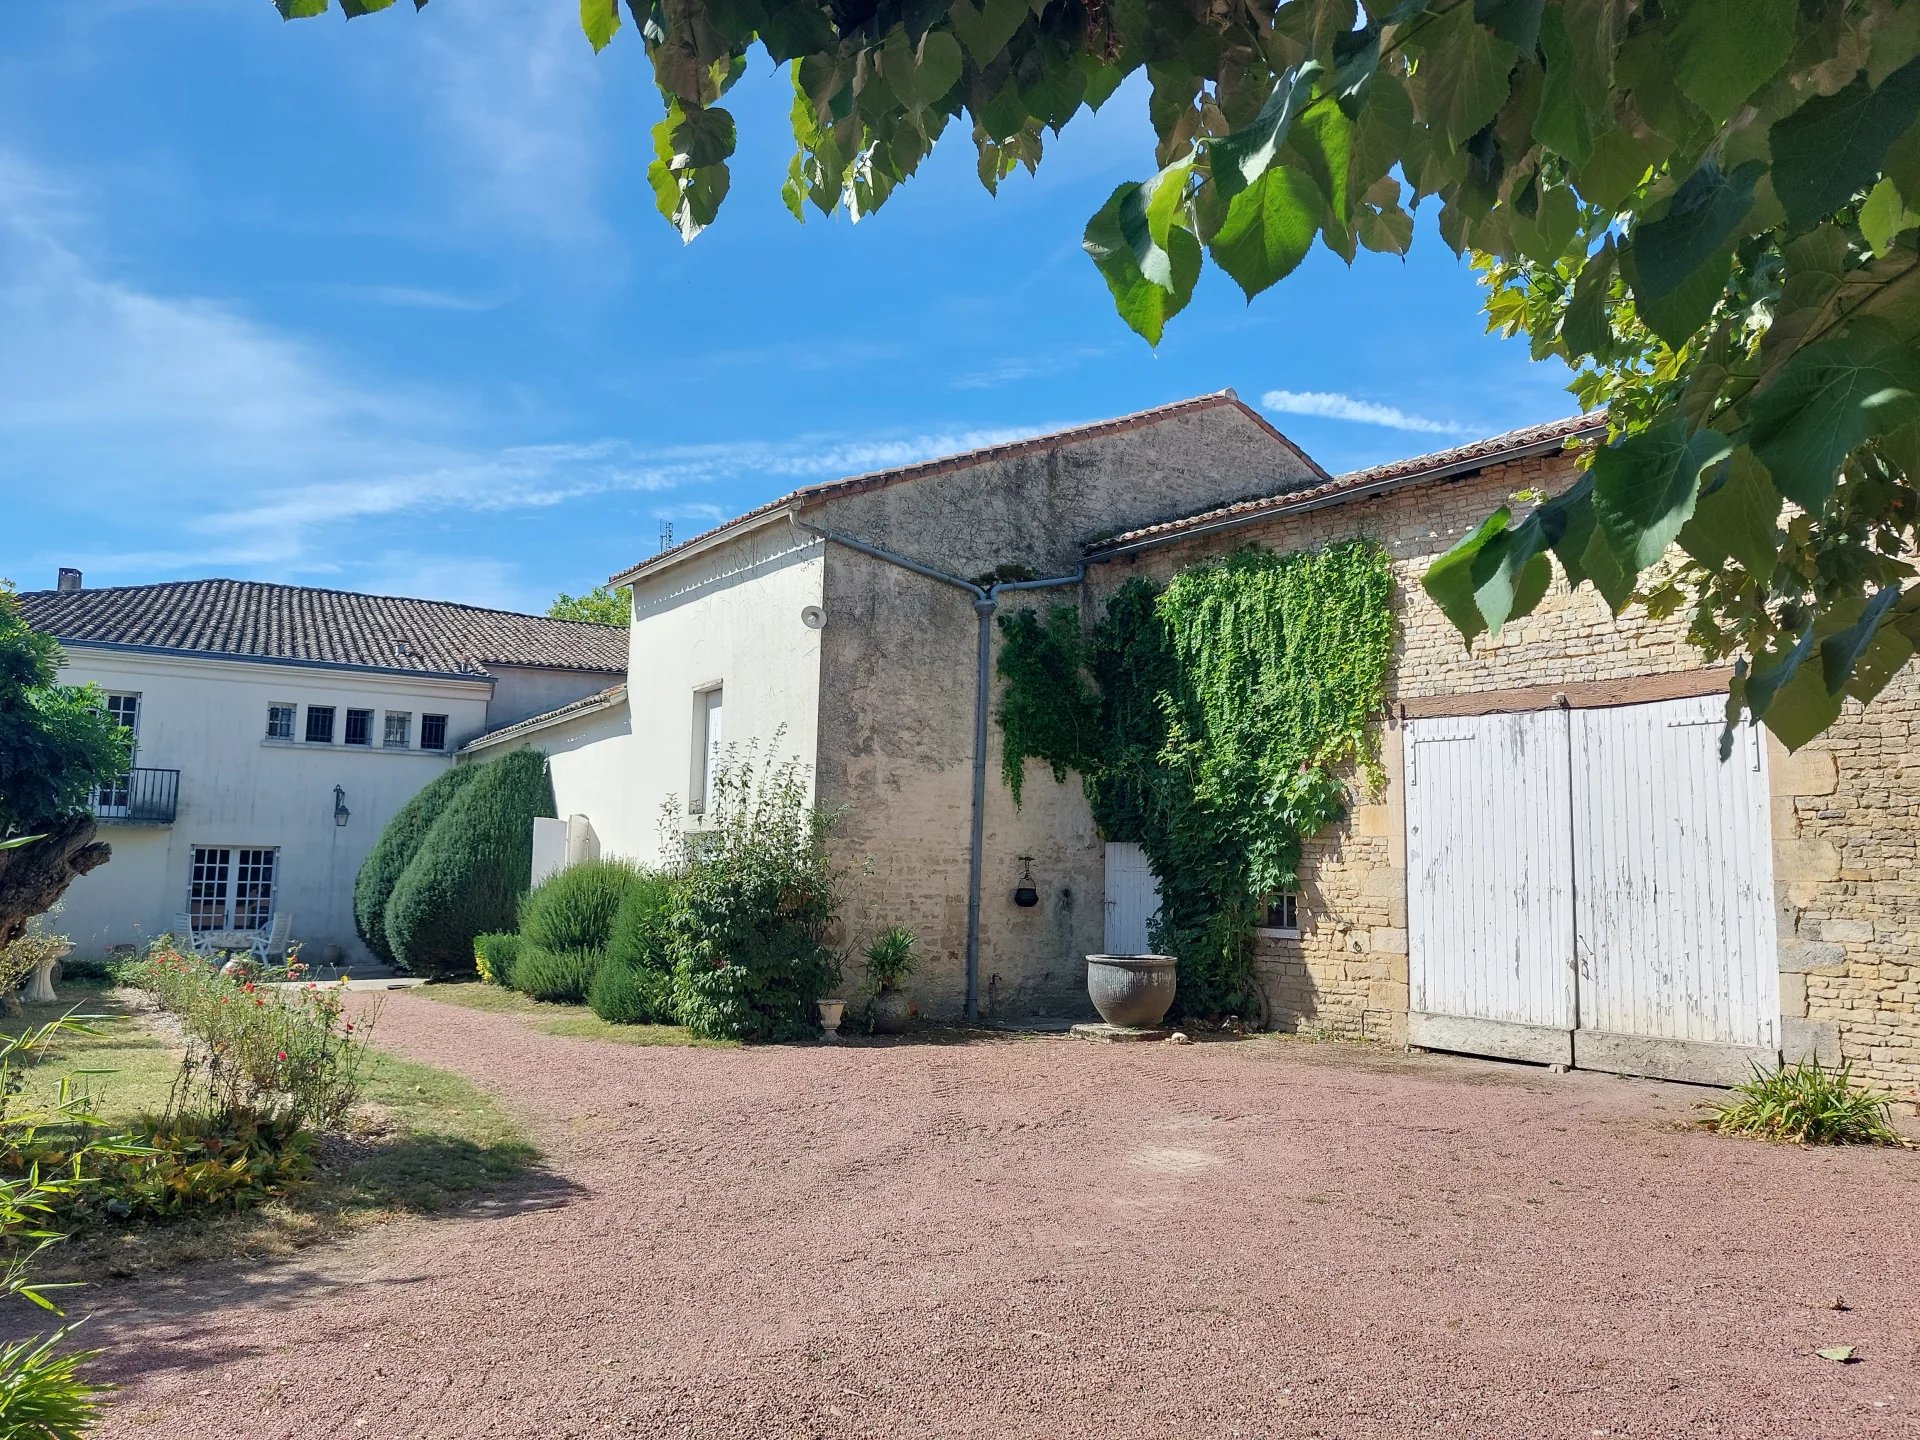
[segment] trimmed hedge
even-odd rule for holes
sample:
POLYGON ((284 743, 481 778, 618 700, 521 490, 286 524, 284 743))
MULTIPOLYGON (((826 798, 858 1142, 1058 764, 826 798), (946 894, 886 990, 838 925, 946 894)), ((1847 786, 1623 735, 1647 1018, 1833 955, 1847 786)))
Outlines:
POLYGON ((673 1023, 672 963, 668 953, 667 919, 674 901, 676 879, 671 873, 644 870, 634 877, 615 915, 606 946, 607 961, 588 1000, 597 1014, 612 1023, 673 1023))
POLYGON ((602 953, 591 950, 550 951, 523 943, 513 966, 515 988, 537 1000, 564 1003, 579 1003, 587 999, 604 964, 602 953))
POLYGON ((387 963, 394 963, 395 956, 385 928, 385 912, 398 882, 438 818, 482 767, 455 763, 415 795, 395 814, 365 859, 356 878, 353 901, 356 931, 374 954, 387 963))
POLYGON ((642 876, 634 863, 614 858, 582 862, 556 872, 527 894, 520 907, 520 934, 528 943, 552 951, 606 948, 621 903, 642 876))
POLYGON ((587 996, 588 1004, 601 1019, 614 1024, 664 1024, 672 1021, 672 978, 670 972, 635 968, 609 957, 603 961, 595 975, 587 996))
POLYGON ((397 962, 412 973, 435 978, 475 973, 474 942, 479 934, 506 931, 513 926, 521 895, 527 890, 531 866, 533 819, 555 815, 554 795, 544 755, 524 749, 475 768, 475 778, 463 786, 434 823, 395 887, 383 922, 397 962))
POLYGON ((491 979, 493 983, 510 988, 513 983, 513 968, 522 945, 521 936, 509 933, 494 933, 477 936, 474 943, 477 964, 484 966, 483 974, 491 979))

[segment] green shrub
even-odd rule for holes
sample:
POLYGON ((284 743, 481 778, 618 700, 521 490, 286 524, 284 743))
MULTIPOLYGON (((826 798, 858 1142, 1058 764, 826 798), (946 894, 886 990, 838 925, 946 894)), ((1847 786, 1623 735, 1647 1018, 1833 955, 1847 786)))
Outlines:
MULTIPOLYGON (((672 1005, 672 961, 669 949, 669 921, 678 877, 666 871, 641 871, 629 888, 614 919, 606 949, 608 968, 628 972, 635 978, 622 975, 608 978, 604 1005, 632 1013, 637 1005, 644 1005, 646 1013, 615 1023, 672 1023, 675 1018, 672 1005)), ((611 1021, 615 1017, 589 996, 597 1011, 611 1021)))
POLYGON ((606 859, 577 863, 552 875, 530 891, 521 903, 519 932, 528 943, 552 951, 605 949, 621 901, 640 877, 638 867, 626 860, 606 859))
POLYGON ((682 850, 683 869, 665 919, 667 950, 674 966, 673 1009, 679 1020, 704 1039, 792 1040, 817 1031, 816 1003, 839 979, 838 963, 822 939, 836 909, 838 878, 825 844, 835 817, 815 810, 808 802, 799 764, 793 760, 761 769, 750 751, 744 761, 731 756, 712 782, 707 828, 682 850))
POLYGON ((894 990, 918 967, 917 935, 902 927, 894 927, 870 942, 866 952, 866 968, 869 979, 878 994, 894 990))
POLYGON ((395 814, 365 859, 356 878, 353 901, 356 931, 374 954, 391 965, 396 958, 385 928, 385 913, 395 887, 439 816, 482 768, 468 764, 453 764, 414 796, 395 814))
POLYGON ((60 1352, 73 1327, 63 1327, 43 1340, 39 1335, 0 1347, 0 1435, 27 1440, 77 1440, 96 1426, 102 1417, 102 1396, 111 1387, 86 1380, 78 1369, 103 1353, 98 1350, 60 1352))
POLYGON ((1887 1096, 1853 1086, 1848 1065, 1829 1071, 1812 1059, 1771 1071, 1755 1068, 1754 1078, 1734 1088, 1731 1098, 1716 1105, 1711 1125, 1721 1132, 1806 1144, 1902 1144, 1890 1123, 1887 1096))
POLYGON ((510 933, 494 933, 477 936, 474 943, 477 968, 483 980, 505 987, 513 987, 513 966, 522 944, 520 936, 510 933))
POLYGON ((440 814, 397 883, 385 914, 385 930, 398 964, 427 978, 475 974, 475 936, 513 929, 520 897, 528 887, 532 856, 532 821, 554 815, 554 798, 545 758, 535 751, 517 751, 482 766, 440 814))
POLYGON ((514 988, 536 1000, 560 1003, 581 1003, 586 1000, 604 960, 601 952, 588 950, 549 951, 523 943, 514 962, 514 988))
POLYGON ((672 1022, 672 976, 668 971, 635 967, 607 956, 598 969, 588 993, 588 1002, 596 1015, 612 1024, 659 1024, 672 1022))

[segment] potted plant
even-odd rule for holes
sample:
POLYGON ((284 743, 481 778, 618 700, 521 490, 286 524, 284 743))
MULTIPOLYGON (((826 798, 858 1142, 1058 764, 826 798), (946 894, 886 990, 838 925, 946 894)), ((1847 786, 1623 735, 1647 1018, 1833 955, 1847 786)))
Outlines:
POLYGON ((867 948, 866 970, 875 991, 870 1010, 872 1030, 882 1034, 899 1034, 907 1029, 915 1014, 912 998, 900 985, 917 965, 917 936, 903 927, 894 927, 875 939, 867 948))

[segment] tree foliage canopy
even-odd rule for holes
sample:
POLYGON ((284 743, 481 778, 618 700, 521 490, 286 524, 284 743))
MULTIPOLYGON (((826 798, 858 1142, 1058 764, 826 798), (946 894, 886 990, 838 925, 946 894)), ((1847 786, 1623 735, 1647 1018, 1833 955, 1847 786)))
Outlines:
MULTIPOLYGON (((1143 70, 1157 143, 1154 174, 1118 187, 1087 224, 1083 242, 1126 323, 1152 343, 1189 300, 1208 257, 1252 297, 1286 278, 1318 240, 1342 257, 1408 251, 1416 206, 1432 204, 1443 241, 1485 265, 1493 321, 1579 369, 1579 393, 1611 405, 1611 435, 1573 491, 1519 515, 1506 507, 1433 570, 1427 585, 1468 641, 1537 605, 1551 578, 1550 554, 1572 584, 1591 583, 1617 612, 1638 595, 1658 609, 1691 602, 1694 637, 1710 654, 1742 654, 1732 697, 1794 744, 1825 728, 1847 695, 1869 700, 1920 647, 1920 589, 1911 585, 1920 443, 1920 127, 1920 4, 1912 0, 1365 0, 1260 0, 1208 6, 1150 0, 628 0, 666 106, 648 176, 661 211, 688 240, 714 220, 726 195, 737 126, 722 102, 756 45, 792 70, 795 153, 783 191, 790 209, 868 215, 910 176, 952 122, 968 127, 986 188, 1041 160, 1046 139, 1143 70)), ((597 50, 624 25, 618 0, 581 0, 582 29, 597 50)), ((276 0, 288 17, 324 12, 328 0, 276 0)), ((350 17, 394 0, 341 0, 350 17)))
POLYGON ((122 773, 131 761, 131 745, 125 730, 105 713, 104 698, 96 687, 59 685, 60 647, 53 637, 31 628, 10 590, 0 587, 0 838, 37 829, 87 811, 95 786, 122 773))
POLYGON ((631 623, 631 607, 627 591, 601 585, 577 596, 562 591, 550 605, 547 613, 550 618, 625 627, 631 623))

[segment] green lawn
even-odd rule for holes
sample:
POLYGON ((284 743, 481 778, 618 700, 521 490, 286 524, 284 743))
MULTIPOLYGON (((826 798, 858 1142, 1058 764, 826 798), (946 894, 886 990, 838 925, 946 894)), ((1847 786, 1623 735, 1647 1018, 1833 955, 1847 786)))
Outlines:
POLYGON ((665 1025, 619 1025, 608 1023, 584 1005, 560 1004, 536 1001, 518 992, 478 981, 424 985, 409 991, 413 995, 481 1011, 514 1015, 546 1034, 642 1046, 682 1046, 706 1048, 739 1048, 739 1041, 699 1039, 684 1027, 665 1025))
MULTIPOLYGON (((533 1173, 539 1155, 519 1125, 492 1097, 459 1076, 376 1050, 370 1054, 363 1102, 348 1133, 323 1140, 317 1176, 294 1192, 251 1211, 79 1235, 50 1251, 41 1273, 82 1280, 147 1272, 219 1255, 277 1255, 339 1232, 405 1214, 429 1214, 458 1207, 533 1173)), ((63 1075, 84 1088, 96 1116, 116 1125, 165 1108, 181 1056, 177 1042, 158 1023, 132 1015, 112 992, 74 985, 61 987, 62 1004, 27 1007, 27 1014, 0 1022, 0 1033, 16 1033, 77 1008, 97 1034, 62 1036, 42 1063, 32 1068, 15 1110, 56 1094, 63 1075)))

